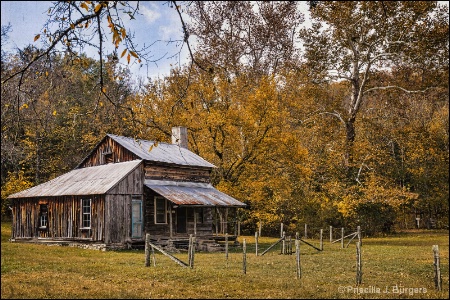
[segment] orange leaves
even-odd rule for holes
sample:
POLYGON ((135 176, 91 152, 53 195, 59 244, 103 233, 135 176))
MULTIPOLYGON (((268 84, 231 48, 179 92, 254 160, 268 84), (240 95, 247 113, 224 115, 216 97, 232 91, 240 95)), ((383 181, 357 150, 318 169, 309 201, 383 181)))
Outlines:
POLYGON ((94 11, 95 13, 99 12, 102 7, 102 4, 99 4, 95 6, 94 11))
POLYGON ((130 53, 133 57, 138 58, 138 56, 135 52, 131 51, 130 52, 130 53))
POLYGON ((40 38, 40 34, 38 34, 34 37, 34 41, 36 41, 40 38))
POLYGON ((122 38, 125 38, 126 36, 126 32, 125 28, 122 27, 120 30, 121 34, 122 34, 122 38))
POLYGON ((138 59, 139 63, 140 61, 139 56, 133 51, 130 50, 126 48, 122 51, 120 58, 124 57, 127 52, 128 52, 128 54, 126 58, 127 59, 127 63, 129 64, 131 60, 131 56, 132 56, 138 59))
POLYGON ((87 2, 82 2, 84 3, 81 3, 80 7, 86 9, 86 11, 89 11, 89 8, 87 4, 85 3, 87 2))

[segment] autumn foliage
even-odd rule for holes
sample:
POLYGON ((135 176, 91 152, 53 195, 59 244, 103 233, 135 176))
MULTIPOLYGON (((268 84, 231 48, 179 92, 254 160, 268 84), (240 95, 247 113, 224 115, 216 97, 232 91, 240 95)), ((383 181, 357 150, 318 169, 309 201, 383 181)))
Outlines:
MULTIPOLYGON (((171 74, 136 88, 132 84, 131 74, 111 55, 101 62, 85 56, 49 55, 46 60, 32 65, 23 76, 3 82, 42 51, 32 46, 17 53, 2 53, 2 207, 6 207, 5 196, 19 187, 28 187, 28 180, 36 184, 53 178, 73 168, 105 133, 121 134, 143 139, 170 142, 171 126, 188 127, 190 149, 215 165, 212 183, 220 190, 249 205, 241 213, 242 229, 251 235, 262 221, 264 231, 277 234, 281 222, 292 232, 298 231, 306 224, 313 228, 361 226, 367 235, 416 226, 416 216, 421 218, 420 226, 448 228, 449 167, 448 30, 448 8, 437 6, 436 2, 351 2, 319 1, 311 10, 313 27, 299 31, 299 23, 290 12, 303 16, 292 3, 256 2, 260 10, 252 10, 250 2, 238 7, 235 2, 194 4, 186 9, 194 21, 188 27, 201 43, 192 56, 192 64, 173 69, 171 74), (303 50, 296 49, 296 39, 303 42, 303 50), (245 18, 251 12, 254 18, 245 18)), ((119 20, 104 16, 113 36, 112 42, 118 48, 127 35, 119 20)), ((95 14, 107 8, 82 1, 80 7, 95 14)), ((124 47, 119 58, 140 59, 138 52, 124 47)))

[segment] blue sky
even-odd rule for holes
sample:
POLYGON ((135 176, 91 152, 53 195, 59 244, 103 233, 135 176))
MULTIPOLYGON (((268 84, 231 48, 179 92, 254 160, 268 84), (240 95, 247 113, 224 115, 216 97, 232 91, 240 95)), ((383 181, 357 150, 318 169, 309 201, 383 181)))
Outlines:
MULTIPOLYGON (((48 8, 52 6, 52 1, 1 1, 1 25, 7 25, 9 22, 12 26, 12 31, 9 35, 9 40, 7 44, 2 46, 2 50, 10 50, 18 47, 21 48, 29 44, 33 44, 33 40, 36 34, 40 33, 46 21, 48 8)), ((166 1, 140 1, 140 15, 134 20, 126 20, 126 30, 135 32, 135 39, 139 46, 148 45, 157 40, 170 40, 181 39, 182 35, 181 23, 177 14, 174 9, 169 8, 166 1)), ((162 77, 169 74, 171 68, 179 64, 183 65, 189 63, 186 45, 182 50, 180 59, 168 58, 177 53, 180 49, 162 42, 151 47, 154 54, 155 59, 167 55, 155 64, 144 65, 140 68, 138 64, 130 64, 130 69, 132 73, 143 78, 149 76, 153 78, 162 77)), ((307 21, 308 8, 305 0, 299 2, 301 11, 305 13, 307 21)), ((442 4, 448 5, 448 1, 438 1, 442 4)), ((195 41, 191 37, 189 42, 195 45, 195 41)), ((91 55, 87 50, 87 54, 96 58, 94 51, 91 55)), ((118 48, 120 53, 123 48, 118 48)), ((308 26, 308 20, 304 25, 308 26)), ((124 59, 121 60, 126 63, 124 59)))
MULTIPOLYGON (((13 49, 18 47, 21 48, 29 44, 33 44, 34 37, 40 33, 47 19, 47 11, 53 4, 49 1, 1 1, 1 26, 12 24, 12 31, 9 35, 9 39, 7 45, 2 45, 2 49, 7 50, 13 49)), ((169 40, 180 39, 182 36, 181 24, 178 16, 174 10, 168 7, 167 2, 163 1, 141 1, 139 12, 141 15, 134 20, 125 19, 125 23, 126 29, 134 32, 138 46, 148 45, 157 40, 169 40)), ((182 53, 181 60, 167 58, 180 51, 174 45, 170 46, 163 42, 161 42, 151 47, 155 59, 167 55, 156 64, 144 65, 139 68, 139 64, 130 64, 131 71, 138 76, 146 77, 147 75, 151 77, 163 76, 169 74, 170 68, 178 63, 185 64, 188 62, 187 57, 187 49, 183 49, 182 53)))

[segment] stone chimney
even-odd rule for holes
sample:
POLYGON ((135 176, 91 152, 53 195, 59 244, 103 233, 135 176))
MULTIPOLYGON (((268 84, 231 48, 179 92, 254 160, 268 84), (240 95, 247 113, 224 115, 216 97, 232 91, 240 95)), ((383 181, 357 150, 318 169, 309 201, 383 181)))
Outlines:
POLYGON ((188 144, 187 129, 186 127, 178 126, 176 127, 172 127, 172 144, 175 144, 186 149, 188 149, 188 144))

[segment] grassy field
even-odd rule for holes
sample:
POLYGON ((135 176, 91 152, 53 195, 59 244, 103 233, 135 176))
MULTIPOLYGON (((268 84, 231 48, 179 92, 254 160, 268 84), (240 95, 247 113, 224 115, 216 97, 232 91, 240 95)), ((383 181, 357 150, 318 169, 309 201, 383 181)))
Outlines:
MULTIPOLYGON (((227 261, 224 253, 196 253, 194 269, 184 268, 163 255, 156 253, 156 266, 145 267, 145 255, 143 250, 105 252, 68 247, 13 243, 9 242, 10 223, 1 223, 1 298, 158 298, 207 299, 230 298, 238 299, 285 298, 409 298, 449 298, 449 231, 412 231, 381 238, 367 238, 363 240, 362 253, 362 285, 356 286, 356 249, 353 241, 348 248, 341 249, 340 243, 324 242, 324 251, 320 252, 302 243, 301 248, 301 262, 302 278, 296 279, 295 255, 280 255, 280 249, 278 245, 263 256, 255 256, 254 236, 239 237, 240 243, 245 238, 247 243, 247 273, 243 273, 243 256, 241 247, 230 251, 227 261), (443 288, 441 292, 435 291, 432 247, 439 244, 443 288)), ((260 237, 259 242, 260 253, 278 239, 260 237)), ((186 252, 174 255, 187 263, 189 257, 186 252)), ((318 241, 307 240, 317 245, 318 241)))

